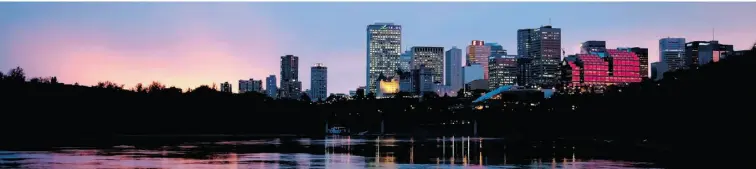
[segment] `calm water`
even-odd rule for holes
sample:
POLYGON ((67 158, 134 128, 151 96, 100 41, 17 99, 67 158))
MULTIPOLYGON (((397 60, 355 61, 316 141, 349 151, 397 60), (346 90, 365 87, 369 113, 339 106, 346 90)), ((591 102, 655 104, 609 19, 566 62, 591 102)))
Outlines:
POLYGON ((228 139, 207 138, 201 139, 177 139, 182 141, 164 141, 156 137, 134 137, 91 146, 37 148, 26 150, 17 150, 6 148, 0 148, 0 168, 64 168, 68 169, 91 168, 194 168, 199 169, 222 168, 226 169, 247 168, 543 168, 594 169, 651 168, 655 166, 651 163, 594 158, 580 153, 576 148, 562 146, 559 148, 552 146, 538 152, 521 152, 515 153, 499 139, 472 138, 468 137, 413 139, 404 139, 385 137, 358 138, 354 137, 332 137, 321 139, 275 137, 263 138, 228 139))

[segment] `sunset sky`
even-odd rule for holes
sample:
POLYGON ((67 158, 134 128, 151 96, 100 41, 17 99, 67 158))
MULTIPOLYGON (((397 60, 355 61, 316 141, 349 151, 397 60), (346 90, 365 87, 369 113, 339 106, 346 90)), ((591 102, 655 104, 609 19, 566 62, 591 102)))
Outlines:
POLYGON ((607 47, 636 46, 649 48, 650 62, 658 61, 658 39, 665 37, 684 37, 688 41, 712 39, 712 28, 714 38, 722 43, 734 45, 736 50, 748 49, 756 40, 756 3, 333 3, 159 3, 135 2, 131 3, 0 3, 0 70, 4 72, 19 65, 27 71, 27 77, 56 76, 61 82, 91 85, 104 80, 125 84, 128 89, 138 83, 157 81, 184 89, 201 85, 230 81, 236 92, 239 79, 263 79, 269 75, 280 76, 280 56, 290 54, 300 57, 300 79, 305 90, 309 88, 310 65, 323 62, 328 68, 328 93, 345 93, 365 84, 366 25, 376 22, 393 22, 403 26, 403 48, 414 46, 441 46, 446 49, 456 46, 462 48, 476 39, 500 43, 511 54, 516 54, 516 30, 523 28, 533 28, 550 23, 555 27, 562 28, 562 44, 568 54, 578 52, 579 43, 588 40, 607 40, 607 47))

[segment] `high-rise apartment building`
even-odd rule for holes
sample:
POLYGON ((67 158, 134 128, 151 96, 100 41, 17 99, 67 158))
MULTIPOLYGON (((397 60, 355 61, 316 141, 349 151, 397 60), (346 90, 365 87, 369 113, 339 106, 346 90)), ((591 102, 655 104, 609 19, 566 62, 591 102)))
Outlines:
POLYGON ((444 57, 444 47, 434 47, 416 46, 411 48, 413 56, 412 67, 417 68, 421 66, 424 66, 432 71, 432 78, 431 80, 435 83, 443 83, 444 81, 443 77, 444 67, 443 61, 444 57))
POLYGON ((673 71, 684 68, 685 46, 685 38, 663 38, 659 40, 659 58, 660 62, 667 64, 667 71, 673 71))
POLYGON ((454 46, 452 48, 446 51, 445 56, 445 85, 450 87, 451 90, 456 90, 460 89, 463 85, 462 72, 462 50, 454 46))
POLYGON ((298 79, 298 57, 293 55, 286 55, 281 57, 281 70, 280 75, 281 79, 279 93, 279 98, 283 98, 298 99, 301 92, 301 83, 298 79))
POLYGON ((400 56, 402 52, 401 47, 401 32, 402 28, 401 25, 397 25, 392 23, 376 23, 367 26, 367 51, 366 62, 367 60, 366 75, 366 86, 367 92, 377 93, 376 82, 377 78, 382 74, 388 77, 392 77, 396 75, 396 71, 400 68, 400 56))
POLYGON ((232 91, 232 85, 230 83, 226 82, 220 84, 220 92, 231 93, 232 91))
POLYGON ((561 72, 560 68, 561 52, 561 29, 548 25, 528 31, 522 30, 518 30, 518 34, 525 32, 530 32, 529 41, 519 39, 518 42, 530 42, 525 46, 529 46, 528 57, 533 57, 531 68, 532 78, 532 82, 536 85, 543 87, 552 87, 559 82, 561 72))
POLYGON ((277 98, 277 90, 278 90, 276 77, 275 75, 271 75, 266 78, 266 93, 269 97, 273 98, 277 98))
POLYGON ((481 40, 473 40, 469 46, 467 47, 467 51, 466 66, 469 66, 474 64, 478 64, 482 66, 483 68, 483 72, 482 77, 483 75, 484 79, 488 79, 488 57, 490 56, 491 52, 490 46, 485 45, 485 42, 481 40))
POLYGON ((315 101, 320 100, 325 100, 327 97, 327 67, 326 67, 321 63, 319 63, 312 67, 311 68, 311 84, 310 88, 311 92, 309 94, 310 98, 315 101))
POLYGON ((262 93, 262 81, 260 80, 255 80, 251 78, 248 80, 239 80, 238 86, 239 92, 239 93, 254 92, 262 93))

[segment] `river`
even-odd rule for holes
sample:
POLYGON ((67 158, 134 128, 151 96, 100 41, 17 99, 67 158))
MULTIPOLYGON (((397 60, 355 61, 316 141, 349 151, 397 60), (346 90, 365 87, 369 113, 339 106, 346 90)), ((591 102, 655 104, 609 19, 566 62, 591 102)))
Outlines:
POLYGON ((111 139, 94 144, 82 142, 44 147, 0 147, 0 168, 60 168, 73 169, 106 168, 188 168, 202 169, 273 168, 462 168, 540 168, 591 169, 660 168, 649 162, 609 157, 605 155, 595 156, 579 147, 551 144, 539 144, 543 147, 532 146, 525 150, 510 146, 502 139, 492 138, 460 137, 445 137, 417 139, 413 138, 375 137, 351 137, 343 136, 320 138, 302 138, 289 136, 271 137, 196 137, 188 138, 141 136, 130 136, 111 139))

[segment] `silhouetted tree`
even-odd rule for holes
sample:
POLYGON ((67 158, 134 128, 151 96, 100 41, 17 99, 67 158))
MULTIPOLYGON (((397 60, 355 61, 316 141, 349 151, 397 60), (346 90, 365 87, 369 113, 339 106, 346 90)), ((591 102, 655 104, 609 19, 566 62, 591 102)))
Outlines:
POLYGON ((23 69, 19 67, 17 67, 15 68, 10 70, 5 78, 7 80, 15 82, 24 82, 26 79, 26 77, 23 69))
POLYGON ((50 83, 54 84, 58 84, 58 81, 56 76, 54 76, 50 79, 50 83))
POLYGON ((158 93, 166 88, 165 87, 165 86, 159 82, 155 81, 153 81, 148 87, 147 92, 150 93, 158 93))
POLYGON ((300 100, 306 102, 311 102, 311 99, 307 93, 302 93, 300 97, 300 100))
POLYGON ((375 93, 371 92, 367 94, 366 99, 369 100, 375 100, 376 98, 376 97, 375 93))
POLYGON ((132 90, 139 93, 146 93, 146 89, 144 88, 142 83, 137 83, 135 87, 132 90))
POLYGON ((5 76, 1 70, 0 72, 0 81, 2 81, 5 77, 5 76))
POLYGON ((358 89, 356 90, 355 99, 357 100, 361 100, 365 99, 365 90, 363 89, 358 89))
POLYGON ((123 89, 123 85, 114 83, 115 82, 106 81, 104 82, 98 82, 96 86, 94 86, 98 88, 111 89, 121 90, 123 89))

